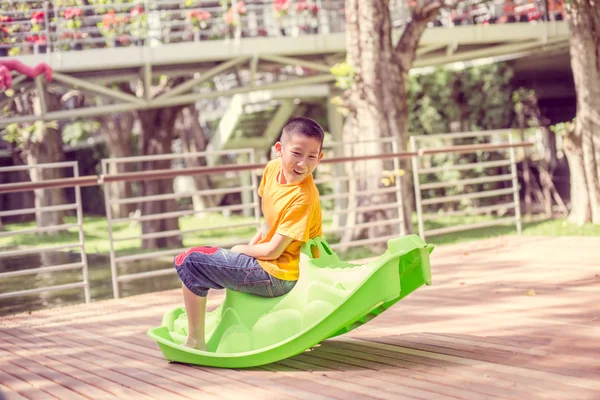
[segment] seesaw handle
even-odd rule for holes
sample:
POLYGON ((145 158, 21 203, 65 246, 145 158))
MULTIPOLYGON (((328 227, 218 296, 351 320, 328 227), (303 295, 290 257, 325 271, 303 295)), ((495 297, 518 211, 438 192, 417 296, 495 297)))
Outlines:
POLYGON ((318 259, 328 263, 328 260, 332 265, 341 262, 336 254, 330 246, 323 238, 319 237, 314 237, 316 238, 309 239, 306 244, 302 246, 302 251, 309 259, 313 260, 318 259), (312 250, 316 248, 317 252, 315 254, 312 250))

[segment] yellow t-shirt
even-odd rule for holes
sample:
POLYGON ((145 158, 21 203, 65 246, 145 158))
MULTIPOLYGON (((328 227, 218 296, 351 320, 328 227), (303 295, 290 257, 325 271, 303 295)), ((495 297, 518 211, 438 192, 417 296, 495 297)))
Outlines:
POLYGON ((282 184, 278 182, 278 176, 281 171, 281 161, 277 159, 269 162, 266 167, 257 193, 262 199, 262 208, 268 230, 258 243, 269 242, 276 233, 292 238, 292 242, 276 260, 257 260, 266 272, 279 279, 286 280, 297 280, 299 276, 299 265, 300 249, 303 243, 314 237, 322 235, 322 215, 318 190, 311 175, 306 178, 299 184, 282 184))

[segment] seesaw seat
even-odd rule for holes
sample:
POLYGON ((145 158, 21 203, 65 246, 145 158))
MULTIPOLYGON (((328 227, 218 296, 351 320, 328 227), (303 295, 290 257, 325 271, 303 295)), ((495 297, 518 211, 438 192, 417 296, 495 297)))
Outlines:
POLYGON ((273 362, 296 355, 326 339, 345 333, 367 322, 422 285, 431 283, 429 255, 433 248, 415 234, 390 240, 386 252, 374 261, 362 266, 341 261, 322 238, 312 239, 302 247, 300 263, 300 279, 292 291, 286 295, 276 298, 266 298, 227 290, 223 303, 211 312, 207 313, 206 326, 207 351, 194 350, 182 345, 187 335, 187 317, 184 308, 177 308, 165 314, 160 327, 149 328, 147 335, 157 341, 166 360, 208 366, 231 368, 249 367, 273 362), (315 246, 320 254, 319 258, 312 258, 315 246))

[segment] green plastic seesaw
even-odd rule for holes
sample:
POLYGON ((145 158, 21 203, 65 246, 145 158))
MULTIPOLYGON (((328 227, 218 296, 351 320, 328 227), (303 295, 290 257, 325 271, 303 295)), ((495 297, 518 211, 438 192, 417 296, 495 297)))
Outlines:
POLYGON ((170 361, 224 368, 242 368, 266 364, 287 358, 303 352, 324 340, 348 332, 369 321, 424 284, 431 284, 429 254, 434 249, 415 234, 390 240, 386 252, 374 261, 363 265, 357 265, 341 261, 322 238, 315 238, 303 245, 300 260, 300 279, 291 292, 281 297, 267 298, 226 290, 225 299, 219 307, 206 315, 206 335, 207 351, 196 350, 183 346, 187 333, 187 317, 184 308, 177 308, 165 314, 162 320, 162 326, 150 328, 146 334, 156 340, 166 359, 170 361), (313 258, 315 246, 319 251, 319 258, 313 258))

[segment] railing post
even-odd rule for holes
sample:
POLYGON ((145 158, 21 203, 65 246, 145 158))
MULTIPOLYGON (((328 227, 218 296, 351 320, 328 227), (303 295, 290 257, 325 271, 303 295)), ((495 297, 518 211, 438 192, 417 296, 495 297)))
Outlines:
MULTIPOLYGON (((406 235, 404 213, 404 204, 401 181, 400 170, 400 163, 399 158, 395 157, 393 160, 393 166, 394 170, 392 174, 395 183, 397 199, 398 207, 398 217, 400 221, 400 227, 399 232, 401 236, 406 235)), ((392 149, 393 153, 398 153, 398 145, 397 140, 392 140, 392 149)))
MULTIPOLYGON (((91 299, 90 293, 89 276, 88 266, 87 255, 85 251, 85 237, 83 229, 83 219, 81 195, 81 189, 78 185, 74 187, 75 192, 77 221, 81 251, 81 258, 83 265, 83 273, 84 289, 85 299, 86 303, 90 303, 91 299)), ((73 166, 73 172, 75 178, 79 177, 79 170, 77 162, 73 166)))
POLYGON ((44 17, 46 36, 46 58, 49 63, 50 55, 53 44, 52 39, 51 41, 50 27, 48 15, 49 10, 48 1, 44 1, 44 17))
MULTIPOLYGON (((510 160, 512 180, 513 191, 513 195, 515 211, 516 223, 517 231, 518 235, 521 235, 522 231, 521 213, 520 202, 520 194, 518 178, 517 172, 516 157, 516 152, 514 147, 510 147, 510 160)), ((508 131, 509 138, 509 144, 514 144, 514 140, 513 136, 512 131, 508 131)))
MULTIPOLYGON (((424 226, 422 212, 422 204, 420 183, 419 164, 420 156, 413 156, 411 158, 413 173, 413 180, 415 196, 415 206, 417 213, 418 224, 419 234, 424 241, 425 239, 424 226)), ((410 139, 411 151, 418 152, 415 137, 411 135, 410 139)))
MULTIPOLYGON (((109 192, 110 191, 108 185, 111 183, 102 183, 104 191, 105 205, 105 210, 108 228, 110 259, 111 277, 112 277, 113 295, 114 298, 119 298, 120 296, 118 278, 115 255, 112 225, 112 219, 111 200, 109 192)), ((102 172, 103 176, 107 176, 109 172, 108 169, 108 163, 111 159, 102 159, 102 172)))
MULTIPOLYGON (((255 181, 253 171, 241 171, 239 177, 240 175, 240 182, 242 187, 251 186, 249 185, 255 186, 255 181)), ((242 190, 241 197, 242 204, 247 204, 254 200, 253 199, 254 194, 250 193, 246 190, 242 190)), ((240 154, 240 158, 243 164, 247 159, 251 163, 254 163, 250 160, 254 160, 253 153, 254 151, 251 151, 249 157, 240 154)), ((242 213, 244 217, 250 217, 253 212, 249 209, 244 209, 242 213)), ((255 188, 258 189, 258 187, 255 188)))
MULTIPOLYGON (((254 204, 254 210, 255 220, 257 225, 257 229, 259 229, 261 225, 260 221, 261 215, 261 209, 257 191, 259 186, 258 180, 256 174, 254 170, 250 171, 251 175, 252 185, 253 189, 252 194, 252 200, 254 204)), ((256 159, 256 150, 253 149, 250 153, 250 163, 255 165, 256 159)))

